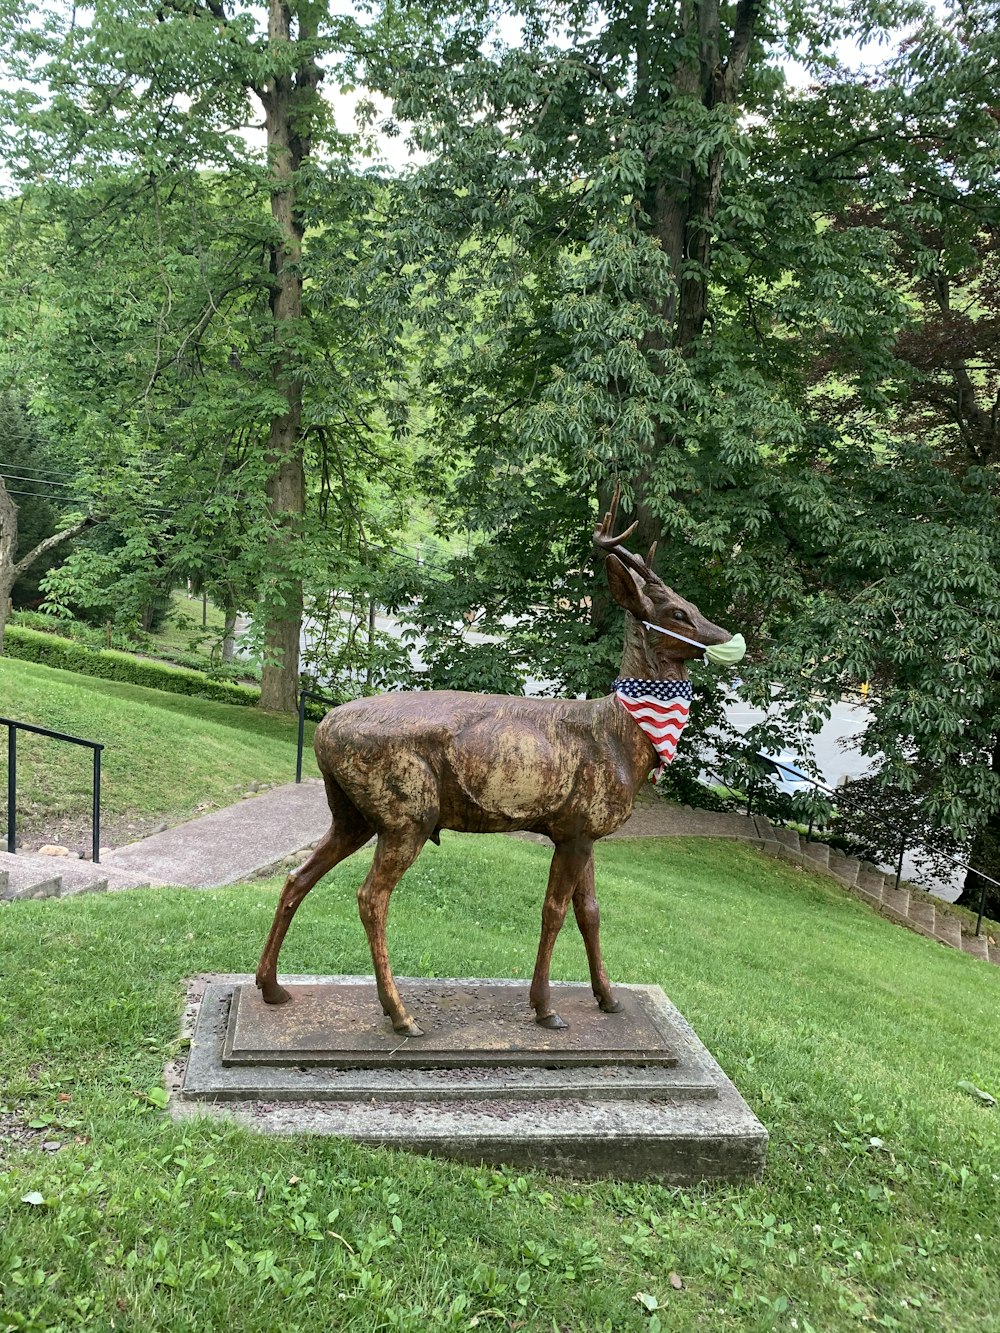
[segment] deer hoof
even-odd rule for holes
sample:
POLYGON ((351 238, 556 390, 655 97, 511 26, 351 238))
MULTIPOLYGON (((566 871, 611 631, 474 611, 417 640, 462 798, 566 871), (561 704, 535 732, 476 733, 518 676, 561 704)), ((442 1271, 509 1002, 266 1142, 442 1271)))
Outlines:
POLYGON ((622 1003, 614 999, 603 1000, 599 997, 597 997, 599 1007, 602 1012, 610 1014, 622 1012, 624 1007, 622 1003))
POLYGON ((424 1031, 415 1023, 413 1019, 406 1016, 399 1022, 393 1024, 394 1031, 400 1035, 410 1037, 418 1037, 424 1035, 424 1031))
POLYGON ((558 1013, 553 1012, 546 1015, 542 1015, 536 1016, 536 1023, 545 1028, 551 1030, 559 1030, 568 1028, 568 1023, 559 1016, 558 1013))
POLYGON ((257 985, 261 992, 264 1003, 271 1005, 280 1005, 289 1002, 291 997, 288 991, 276 982, 266 982, 257 981, 257 985))

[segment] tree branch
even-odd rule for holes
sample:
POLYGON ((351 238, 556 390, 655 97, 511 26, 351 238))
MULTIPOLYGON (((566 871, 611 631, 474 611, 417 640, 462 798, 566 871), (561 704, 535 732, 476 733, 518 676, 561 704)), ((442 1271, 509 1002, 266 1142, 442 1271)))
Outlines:
POLYGON ((86 528, 97 521, 89 515, 74 524, 51 536, 39 543, 19 561, 13 566, 13 572, 15 579, 20 577, 37 559, 58 545, 76 536, 86 528))
POLYGON ((728 56, 721 72, 721 82, 724 102, 730 104, 734 101, 748 58, 755 25, 761 6, 761 0, 739 0, 736 13, 733 35, 728 56))

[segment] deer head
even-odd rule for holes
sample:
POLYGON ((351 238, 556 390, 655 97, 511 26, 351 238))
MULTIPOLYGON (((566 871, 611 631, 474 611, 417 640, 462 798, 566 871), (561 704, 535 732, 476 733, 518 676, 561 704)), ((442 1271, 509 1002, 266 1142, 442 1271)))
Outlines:
POLYGON ((606 571, 613 599, 627 612, 625 646, 620 675, 641 679, 686 679, 686 662, 702 656, 705 648, 732 642, 733 638, 729 631, 708 620, 695 605, 683 598, 661 580, 651 567, 656 548, 655 542, 644 560, 629 550, 623 544, 636 528, 637 522, 618 535, 613 535, 621 489, 616 485, 611 507, 593 533, 595 546, 606 553, 606 571))

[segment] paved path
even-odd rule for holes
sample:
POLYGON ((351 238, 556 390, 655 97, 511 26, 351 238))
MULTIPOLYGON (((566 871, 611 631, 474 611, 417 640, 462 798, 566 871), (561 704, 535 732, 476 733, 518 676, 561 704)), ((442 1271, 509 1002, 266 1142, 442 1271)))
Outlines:
POLYGON ((168 884, 201 888, 218 887, 242 880, 297 852, 319 839, 330 828, 330 815, 322 781, 313 779, 268 790, 230 806, 104 854, 101 865, 143 876, 150 884, 168 884))
MULTIPOLYGON (((301 854, 328 831, 330 820, 323 784, 316 779, 272 789, 215 812, 107 853, 99 866, 68 859, 26 855, 0 857, 0 902, 120 889, 146 884, 214 888, 237 882, 301 854)), ((652 797, 643 797, 615 837, 703 836, 747 840, 765 853, 831 876, 890 920, 983 961, 1000 964, 1000 941, 963 935, 961 920, 929 895, 905 883, 896 888, 894 876, 822 844, 805 841, 794 830, 772 826, 766 818, 683 808, 652 797)), ((516 835, 547 843, 540 834, 516 835)))

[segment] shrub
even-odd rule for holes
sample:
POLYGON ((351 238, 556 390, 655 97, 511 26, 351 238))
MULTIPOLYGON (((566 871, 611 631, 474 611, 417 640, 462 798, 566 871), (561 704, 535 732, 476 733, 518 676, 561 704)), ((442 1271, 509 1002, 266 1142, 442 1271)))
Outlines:
POLYGON ((173 693, 190 695, 238 705, 253 706, 259 703, 260 691, 255 688, 210 678, 202 672, 171 666, 118 651, 105 649, 96 650, 51 633, 32 630, 19 625, 11 625, 6 629, 5 650, 10 657, 77 673, 146 687, 173 693))

